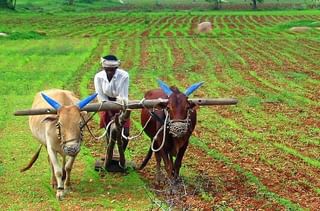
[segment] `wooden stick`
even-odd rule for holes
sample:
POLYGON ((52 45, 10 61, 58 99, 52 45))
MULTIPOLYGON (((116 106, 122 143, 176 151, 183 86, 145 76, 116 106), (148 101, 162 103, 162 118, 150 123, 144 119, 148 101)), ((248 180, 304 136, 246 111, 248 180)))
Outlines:
POLYGON ((194 99, 189 99, 189 101, 191 101, 196 104, 200 106, 220 105, 234 105, 238 103, 238 100, 233 98, 218 98, 214 99, 206 98, 196 98, 194 99))
MULTIPOLYGON (((142 101, 134 100, 129 101, 127 105, 125 106, 119 103, 115 102, 104 102, 103 104, 99 103, 93 103, 89 104, 82 109, 84 111, 91 112, 111 110, 122 110, 127 108, 130 109, 140 109, 144 108, 163 107, 167 105, 168 99, 163 99, 159 98, 159 99, 146 100, 142 101)), ((197 98, 188 100, 200 106, 224 105, 234 105, 238 103, 237 99, 227 98, 207 99, 209 98, 197 98)), ((56 110, 52 108, 42 108, 40 109, 32 109, 16 111, 14 114, 15 116, 34 115, 57 114, 56 110)))
POLYGON ((55 114, 58 112, 54 109, 52 108, 44 108, 42 109, 36 109, 20 110, 15 112, 14 115, 17 116, 34 115, 40 115, 51 114, 55 114))

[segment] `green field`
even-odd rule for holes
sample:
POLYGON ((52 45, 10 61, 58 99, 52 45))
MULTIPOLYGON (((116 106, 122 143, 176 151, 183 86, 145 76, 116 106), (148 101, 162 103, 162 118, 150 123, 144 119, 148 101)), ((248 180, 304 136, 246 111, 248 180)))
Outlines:
MULTIPOLYGON (((127 210, 139 210, 176 208, 230 210, 317 210, 320 206, 320 91, 320 29, 320 10, 252 11, 188 11, 144 12, 64 12, 54 13, 53 5, 49 5, 46 13, 27 12, 23 5, 32 4, 24 0, 16 12, 0 11, 0 32, 8 33, 8 37, 0 37, 0 96, 1 100, 0 121, 0 210, 76 210, 104 210, 108 209, 127 210), (70 89, 83 97, 93 92, 93 77, 99 68, 99 57, 110 53, 114 54, 121 59, 123 68, 128 70, 130 77, 130 99, 142 99, 144 92, 157 87, 156 78, 161 79, 184 90, 190 84, 200 81, 206 82, 192 97, 236 97, 239 101, 238 106, 220 107, 201 107, 198 112, 198 122, 183 162, 182 175, 186 191, 173 197, 163 192, 165 187, 157 187, 154 180, 155 164, 153 160, 141 173, 130 169, 127 174, 107 174, 102 176, 93 170, 95 159, 100 156, 104 146, 102 142, 93 140, 87 132, 85 143, 75 164, 71 178, 73 190, 62 202, 57 201, 50 185, 50 170, 47 160, 47 153, 42 151, 38 160, 32 169, 22 174, 18 170, 26 165, 39 145, 29 131, 27 117, 16 117, 11 114, 16 110, 30 108, 35 93, 41 90, 52 88, 70 89), (212 21, 214 30, 207 34, 197 34, 196 27, 200 21, 212 21), (290 27, 309 26, 310 30, 298 33, 290 32, 290 27)), ((139 163, 147 152, 150 142, 145 136, 129 142, 128 159, 139 163)), ((132 134, 137 134, 141 128, 139 121, 139 111, 134 111, 132 117, 133 125, 132 134)), ((98 134, 97 123, 93 122, 94 131, 98 134)), ((104 4, 117 4, 113 1, 104 4)))

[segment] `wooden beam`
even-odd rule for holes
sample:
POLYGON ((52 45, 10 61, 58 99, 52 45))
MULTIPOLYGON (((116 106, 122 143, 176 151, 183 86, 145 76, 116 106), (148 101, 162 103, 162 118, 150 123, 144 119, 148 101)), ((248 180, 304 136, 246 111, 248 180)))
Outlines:
MULTIPOLYGON (((150 108, 159 107, 163 107, 167 105, 168 99, 163 99, 159 98, 159 99, 146 100, 142 101, 134 100, 129 101, 127 105, 125 106, 117 102, 111 102, 97 103, 93 103, 89 104, 82 109, 84 111, 91 112, 111 110, 115 110, 134 109, 150 108)), ((188 100, 200 106, 229 105, 234 105, 238 103, 237 99, 227 98, 219 98, 215 99, 203 98, 197 98, 188 100)), ((42 109, 37 109, 19 110, 14 113, 15 116, 34 115, 57 114, 56 110, 52 108, 40 108, 42 109)))

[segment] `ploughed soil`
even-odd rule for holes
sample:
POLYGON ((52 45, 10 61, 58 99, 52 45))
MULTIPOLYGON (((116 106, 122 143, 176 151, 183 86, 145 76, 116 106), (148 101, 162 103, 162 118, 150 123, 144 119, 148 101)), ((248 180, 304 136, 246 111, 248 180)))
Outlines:
MULTIPOLYGON (((319 168, 303 163, 299 157, 287 153, 276 147, 277 142, 285 145, 299 152, 305 157, 317 159, 319 154, 314 150, 318 145, 301 143, 293 137, 290 139, 278 132, 275 136, 266 132, 265 143, 260 140, 249 139, 245 132, 252 131, 267 132, 270 128, 265 118, 263 127, 247 120, 245 115, 240 112, 236 113, 230 109, 214 108, 210 111, 222 119, 235 119, 240 128, 233 131, 239 139, 237 141, 231 140, 221 140, 214 128, 198 123, 194 136, 205 142, 208 149, 216 151, 229 160, 229 164, 214 158, 197 145, 190 144, 184 156, 180 181, 173 185, 166 177, 166 172, 162 172, 163 181, 158 183, 155 178, 155 160, 153 156, 145 168, 138 173, 156 195, 154 199, 154 208, 165 207, 188 209, 200 209, 207 210, 232 208, 236 210, 286 210, 275 198, 266 196, 265 192, 261 190, 261 186, 279 198, 286 199, 307 209, 316 210, 320 207, 320 199, 318 191, 320 184, 320 180, 315 176, 320 174, 319 168), (248 177, 248 172, 259 181, 254 183, 248 177)), ((188 77, 182 70, 190 58, 195 58, 198 53, 204 52, 208 58, 214 56, 213 46, 226 58, 231 58, 234 51, 245 63, 233 60, 227 64, 223 60, 213 61, 215 78, 234 87, 232 76, 225 72, 227 68, 232 68, 238 72, 241 77, 247 81, 250 86, 245 84, 238 89, 231 90, 229 94, 241 97, 255 93, 252 87, 271 93, 277 91, 283 85, 281 81, 269 75, 267 70, 277 70, 281 73, 287 71, 303 73, 315 80, 319 79, 319 75, 313 70, 318 64, 290 50, 294 44, 281 40, 276 43, 269 40, 260 43, 254 40, 246 39, 235 41, 240 47, 236 48, 232 42, 224 42, 217 40, 210 40, 207 48, 202 46, 200 50, 189 48, 187 53, 174 39, 168 39, 168 44, 171 49, 173 60, 174 77, 178 79, 180 84, 185 86, 189 85, 188 77), (295 58, 295 62, 285 55, 281 55, 281 46, 289 47, 288 54, 295 58), (271 58, 272 54, 284 63, 280 64, 273 60, 264 60, 263 57, 271 58), (260 56, 261 51, 254 49, 254 45, 267 50, 260 56), (269 83, 265 83, 260 78, 266 79, 269 83), (276 84, 275 88, 269 84, 276 84)), ((248 108, 242 112, 255 113, 278 123, 278 130, 289 130, 291 126, 276 120, 274 116, 279 112, 290 119, 301 114, 301 110, 296 107, 291 107, 275 102, 265 103, 257 110, 248 108)), ((143 72, 150 67, 157 65, 150 50, 149 41, 141 41, 140 61, 133 61, 129 57, 124 60, 134 66, 138 62, 141 69, 134 80, 138 84, 144 83, 143 72)), ((129 145, 129 149, 134 155, 133 159, 138 165, 142 160, 147 150, 143 151, 140 148, 151 143, 132 140, 129 145)), ((309 126, 319 126, 318 116, 308 115, 301 123, 293 126, 298 131, 307 135, 309 126)), ((210 72, 205 68, 210 64, 203 54, 198 58, 202 59, 192 65, 192 71, 204 77, 210 77, 210 72)), ((299 48, 311 48, 306 54, 319 55, 312 47, 312 41, 300 39, 303 46, 299 48)), ((100 158, 104 153, 96 142, 92 142, 91 148, 93 156, 100 158)), ((319 112, 319 107, 310 107, 303 109, 307 112, 312 113, 319 112)), ((315 92, 310 92, 308 99, 319 99, 315 92)), ((191 19, 191 24, 195 24, 199 20, 198 16, 191 19)), ((206 96, 205 91, 198 90, 201 97, 206 96)), ((143 36, 148 36, 150 29, 144 31, 143 36)), ((116 46, 111 44, 112 51, 117 51, 116 46)), ((137 129, 133 128, 132 134, 137 134, 137 129)), ((307 85, 302 86, 301 90, 308 89, 307 85)), ((167 18, 160 21, 166 23, 167 18)), ((190 29, 189 34, 195 33, 190 29)), ((134 121, 139 121, 136 116, 134 121)), ((209 115, 208 119, 214 117, 209 115)))

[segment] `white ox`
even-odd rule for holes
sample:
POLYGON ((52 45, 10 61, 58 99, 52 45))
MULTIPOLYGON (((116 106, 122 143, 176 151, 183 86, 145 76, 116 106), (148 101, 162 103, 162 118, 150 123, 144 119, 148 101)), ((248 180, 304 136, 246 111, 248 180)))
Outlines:
POLYGON ((21 172, 25 171, 32 167, 33 164, 37 159, 43 144, 47 149, 52 171, 51 182, 52 186, 57 189, 56 197, 61 200, 70 187, 70 173, 75 159, 79 151, 82 137, 82 131, 84 124, 86 112, 80 110, 97 96, 94 94, 80 101, 72 92, 64 90, 54 89, 53 90, 49 90, 36 94, 32 107, 31 109, 46 108, 50 105, 57 110, 57 114, 29 116, 29 125, 33 135, 38 139, 41 144, 37 152, 28 165, 28 166, 21 170, 21 172), (62 155, 62 167, 59 162, 57 154, 62 155))

